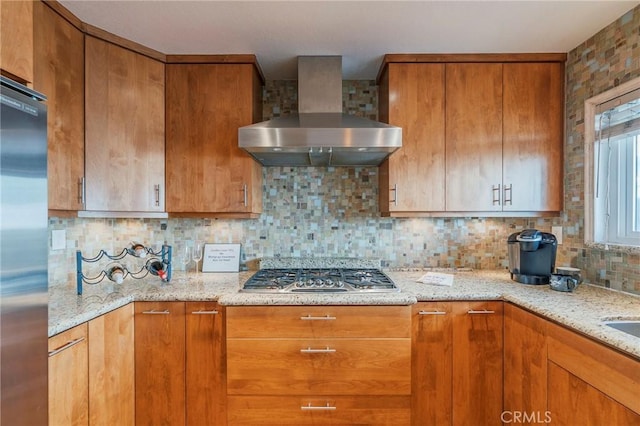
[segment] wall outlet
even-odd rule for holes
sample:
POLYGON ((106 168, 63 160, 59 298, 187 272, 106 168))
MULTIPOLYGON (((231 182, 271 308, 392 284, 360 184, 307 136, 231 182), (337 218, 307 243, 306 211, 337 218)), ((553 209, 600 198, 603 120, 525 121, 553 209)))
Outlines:
POLYGON ((52 230, 51 241, 51 250, 61 250, 66 249, 66 230, 52 230))
POLYGON ((562 244, 563 242, 563 231, 562 226, 552 226, 551 229, 551 233, 554 234, 557 240, 558 245, 562 244))

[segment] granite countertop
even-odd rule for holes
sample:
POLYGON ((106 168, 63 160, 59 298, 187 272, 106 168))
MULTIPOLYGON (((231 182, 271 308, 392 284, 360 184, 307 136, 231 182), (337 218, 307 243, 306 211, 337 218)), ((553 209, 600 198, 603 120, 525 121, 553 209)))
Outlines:
POLYGON ((107 280, 97 285, 85 285, 83 296, 76 295, 75 286, 60 286, 49 289, 49 337, 133 301, 216 301, 223 305, 410 305, 420 301, 443 300, 505 300, 530 310, 634 356, 640 359, 640 339, 604 325, 602 321, 608 319, 640 319, 640 296, 615 291, 583 283, 574 293, 564 293, 551 290, 548 285, 534 286, 520 284, 510 280, 508 272, 504 270, 484 271, 454 271, 454 284, 448 287, 415 282, 427 271, 422 269, 385 271, 402 290, 398 293, 357 294, 250 294, 237 292, 254 272, 226 273, 192 273, 176 272, 170 283, 160 283, 156 277, 139 280, 127 280, 119 286, 107 280))

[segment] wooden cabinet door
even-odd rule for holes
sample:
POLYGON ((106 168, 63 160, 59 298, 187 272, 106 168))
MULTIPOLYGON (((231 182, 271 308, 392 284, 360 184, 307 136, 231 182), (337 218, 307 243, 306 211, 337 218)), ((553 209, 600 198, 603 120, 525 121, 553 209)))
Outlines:
POLYGON ((226 309, 227 329, 227 338, 248 338, 323 338, 328 337, 351 338, 409 338, 411 331, 410 306, 310 306, 280 306, 276 309, 272 307, 242 306, 234 306, 226 309))
POLYGON ((411 423, 415 426, 430 425, 452 425, 452 375, 453 363, 452 328, 453 324, 452 303, 442 302, 423 302, 412 306, 412 419, 411 423))
POLYGON ((135 302, 135 425, 164 425, 179 426, 185 424, 185 304, 181 302, 135 302))
POLYGON ((257 120, 256 110, 261 100, 261 85, 252 64, 168 64, 166 72, 167 96, 167 210, 171 213, 252 214, 262 212, 262 177, 261 166, 247 153, 238 147, 238 128, 252 123, 257 120))
POLYGON ((561 211, 563 207, 563 146, 564 132, 563 125, 564 103, 564 67, 562 63, 508 63, 503 66, 504 79, 503 142, 503 186, 502 201, 504 211, 561 211))
POLYGON ((516 412, 527 413, 529 417, 520 424, 538 424, 539 416, 544 416, 547 411, 547 367, 546 320, 513 305, 505 303, 504 311, 504 410, 512 413, 516 412))
POLYGON ((227 339, 228 362, 227 364, 228 394, 237 395, 411 395, 411 341, 407 338, 386 339, 376 338, 367 339, 323 338, 302 337, 297 339, 227 339))
POLYGON ((454 307, 453 330, 453 425, 492 425, 501 424, 501 416, 503 409, 503 311, 502 302, 457 302, 454 307))
POLYGON ((618 425, 640 425, 640 361, 635 357, 631 357, 592 340, 564 327, 549 323, 547 329, 548 379, 548 402, 553 424, 618 425))
POLYGON ((225 327, 223 313, 223 308, 218 306, 216 302, 186 302, 186 424, 191 426, 210 425, 226 425, 226 360, 224 348, 225 336, 225 327))
POLYGON ((85 141, 86 157, 86 210, 94 211, 149 212, 164 212, 165 157, 164 118, 164 64, 97 38, 85 36, 85 101, 86 137, 85 141))
POLYGON ((404 426, 410 424, 410 398, 406 396, 360 396, 356 397, 339 395, 327 397, 287 396, 229 396, 229 425, 238 426, 341 426, 355 425, 378 426, 404 426))
POLYGON ((502 63, 447 63, 446 68, 446 207, 448 212, 501 211, 499 196, 502 185, 502 63))
POLYGON ((87 327, 86 323, 49 338, 48 382, 49 392, 49 425, 54 426, 64 425, 77 426, 89 425, 88 408, 88 380, 87 327))
POLYGON ((392 64, 388 67, 381 86, 381 100, 386 104, 381 110, 381 120, 403 128, 402 147, 393 154, 380 168, 380 209, 383 214, 391 215, 395 212, 425 212, 445 211, 445 121, 444 64, 428 64, 424 63, 404 64, 392 64))
POLYGON ((134 325, 133 304, 129 304, 92 320, 88 323, 89 341, 89 392, 90 422, 91 426, 108 425, 132 426, 135 424, 135 412, 134 325))
POLYGON ((548 370, 549 374, 549 408, 547 415, 553 425, 564 426, 582 425, 589 426, 609 425, 624 426, 640 426, 640 414, 636 413, 607 395, 553 362, 549 362, 548 370))
POLYGON ((82 181, 84 174, 84 34, 42 2, 33 2, 34 13, 37 24, 34 28, 34 45, 35 53, 34 76, 34 88, 47 96, 48 121, 48 204, 50 210, 77 211, 83 209, 82 181))
POLYGON ((33 82, 33 78, 34 50, 33 46, 34 40, 33 33, 34 23, 33 12, 34 2, 31 0, 16 0, 14 1, 4 1, 0 2, 0 38, 2 41, 2 48, 0 54, 0 64, 3 74, 7 74, 7 76, 23 83, 29 83, 33 82))

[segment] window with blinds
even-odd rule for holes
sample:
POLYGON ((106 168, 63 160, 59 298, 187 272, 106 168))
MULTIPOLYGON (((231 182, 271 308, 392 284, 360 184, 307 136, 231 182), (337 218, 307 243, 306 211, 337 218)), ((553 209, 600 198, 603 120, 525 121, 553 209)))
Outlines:
POLYGON ((596 106, 595 127, 595 138, 593 150, 594 178, 593 186, 594 198, 594 241, 601 243, 640 246, 640 89, 628 93, 596 106))

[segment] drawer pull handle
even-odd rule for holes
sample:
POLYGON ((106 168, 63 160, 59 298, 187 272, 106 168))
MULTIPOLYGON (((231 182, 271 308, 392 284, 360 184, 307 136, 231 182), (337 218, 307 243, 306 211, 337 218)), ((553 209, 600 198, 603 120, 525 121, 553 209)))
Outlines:
POLYGON ((493 314, 496 312, 492 310, 470 310, 469 309, 468 314, 493 314))
POLYGON ((155 310, 151 310, 149 311, 143 311, 142 314, 146 314, 161 315, 166 315, 170 314, 170 312, 169 310, 159 311, 155 310))
POLYGON ((210 311, 204 310, 201 310, 197 311, 191 312, 192 314, 199 315, 215 315, 219 313, 217 310, 208 310, 210 311))
POLYGON ((309 313, 309 315, 301 317, 299 318, 302 320, 336 320, 336 317, 334 316, 328 315, 328 314, 324 316, 311 316, 309 313))
POLYGON ((74 340, 70 341, 62 346, 48 353, 48 356, 51 357, 55 355, 80 343, 85 340, 85 337, 81 337, 74 340))
POLYGON ((302 410, 335 410, 338 408, 335 406, 331 406, 330 403, 327 403, 326 406, 314 406, 309 403, 308 405, 299 407, 302 410))
POLYGON ((326 348, 316 349, 310 347, 301 349, 300 350, 301 353, 335 353, 337 349, 330 348, 328 345, 326 348))
POLYGON ((446 312, 442 311, 419 311, 419 315, 446 315, 446 312))

